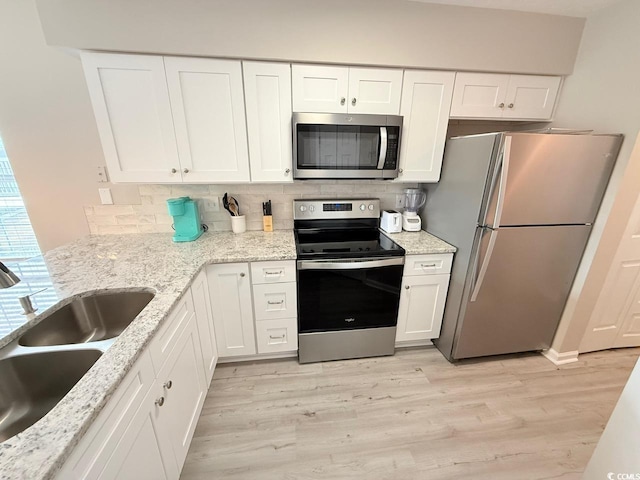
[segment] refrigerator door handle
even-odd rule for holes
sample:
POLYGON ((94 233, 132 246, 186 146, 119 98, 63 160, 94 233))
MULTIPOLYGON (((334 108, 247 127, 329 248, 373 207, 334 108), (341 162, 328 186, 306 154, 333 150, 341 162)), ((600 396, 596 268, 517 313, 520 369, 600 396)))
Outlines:
POLYGON ((506 191, 508 174, 511 145, 512 139, 510 136, 506 136, 505 139, 503 151, 501 157, 500 180, 498 195, 495 214, 492 226, 494 228, 499 228, 500 224, 506 191))
POLYGON ((491 232, 488 245, 487 250, 474 285, 470 299, 470 302, 475 302, 480 291, 485 276, 488 269, 491 258, 495 245, 498 233, 498 230, 491 230, 491 232))

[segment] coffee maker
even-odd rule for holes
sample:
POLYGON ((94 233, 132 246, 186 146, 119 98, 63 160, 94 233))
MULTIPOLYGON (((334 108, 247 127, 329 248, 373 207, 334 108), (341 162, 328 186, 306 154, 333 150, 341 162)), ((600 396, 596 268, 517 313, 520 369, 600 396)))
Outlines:
POLYGON ((173 238, 173 242, 184 242, 193 241, 200 237, 204 231, 203 227, 201 223, 197 203, 188 197, 181 197, 167 200, 167 204, 169 213, 173 218, 173 227, 175 231, 173 238))
POLYGON ((416 232, 421 230, 421 220, 418 214, 418 210, 426 203, 426 194, 422 190, 413 188, 415 189, 405 189, 404 210, 402 217, 402 226, 403 230, 411 232, 416 232))

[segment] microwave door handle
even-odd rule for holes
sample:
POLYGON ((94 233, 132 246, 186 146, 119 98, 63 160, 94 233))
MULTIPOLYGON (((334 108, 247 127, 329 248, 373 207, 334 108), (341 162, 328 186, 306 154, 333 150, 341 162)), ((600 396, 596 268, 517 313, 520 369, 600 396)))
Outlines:
POLYGON ((380 145, 379 158, 377 168, 379 170, 383 169, 386 160, 387 150, 387 127, 380 127, 380 145))

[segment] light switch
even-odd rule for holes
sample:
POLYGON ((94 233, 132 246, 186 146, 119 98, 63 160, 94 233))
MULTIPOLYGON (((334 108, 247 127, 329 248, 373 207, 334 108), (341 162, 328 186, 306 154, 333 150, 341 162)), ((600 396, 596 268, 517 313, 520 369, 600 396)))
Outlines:
POLYGON ((100 188, 98 189, 101 202, 104 205, 111 205, 113 204, 113 200, 110 188, 100 188))

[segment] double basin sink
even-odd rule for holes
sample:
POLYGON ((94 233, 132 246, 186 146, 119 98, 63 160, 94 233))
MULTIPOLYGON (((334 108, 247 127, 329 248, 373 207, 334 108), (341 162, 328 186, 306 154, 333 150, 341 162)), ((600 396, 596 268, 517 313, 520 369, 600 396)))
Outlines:
POLYGON ((44 316, 41 321, 12 342, 0 350, 0 443, 28 428, 44 416, 64 397, 153 298, 154 293, 137 291, 119 291, 112 293, 98 293, 78 298, 44 316))

